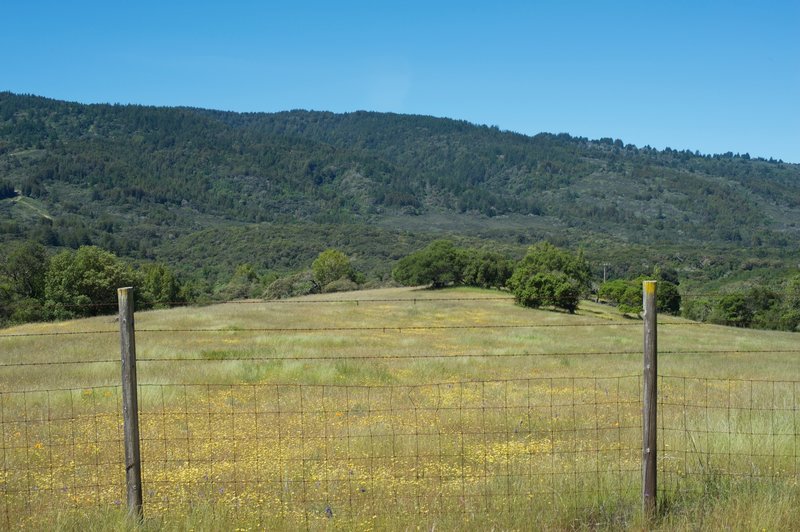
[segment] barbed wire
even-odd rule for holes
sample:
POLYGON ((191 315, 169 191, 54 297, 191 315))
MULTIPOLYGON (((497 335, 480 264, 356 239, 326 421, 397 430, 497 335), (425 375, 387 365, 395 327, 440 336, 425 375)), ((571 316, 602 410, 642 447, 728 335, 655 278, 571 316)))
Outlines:
MULTIPOLYGON (((623 321, 606 320, 597 322, 573 323, 523 324, 424 325, 352 326, 318 327, 258 327, 254 328, 240 327, 212 328, 166 328, 162 329, 144 328, 136 328, 136 333, 247 333, 251 332, 264 333, 290 333, 301 332, 305 333, 324 332, 394 332, 436 330, 459 330, 516 329, 600 327, 642 327, 642 321, 623 321)), ((65 331, 12 333, 0 334, 0 339, 6 338, 89 335, 118 334, 119 330, 65 331)), ((701 322, 681 321, 659 321, 658 326, 699 327, 715 325, 701 322)))
MULTIPOLYGON (((174 301, 158 302, 156 308, 136 309, 136 312, 188 306, 202 307, 216 305, 302 305, 325 304, 352 304, 356 305, 374 303, 413 303, 456 302, 516 301, 515 296, 488 296, 486 297, 430 297, 408 298, 352 298, 304 299, 300 298, 280 299, 245 299, 223 300, 185 301, 174 301)), ((746 292, 737 291, 729 292, 687 292, 679 294, 681 298, 717 298, 732 295, 746 295, 746 292)), ((60 304, 59 306, 65 308, 118 308, 118 302, 109 302, 107 303, 82 303, 60 304)), ((610 304, 608 300, 600 296, 599 303, 610 304)), ((594 301, 596 296, 591 296, 590 300, 594 301)))
MULTIPOLYGON (((159 301, 156 305, 168 307, 221 305, 276 305, 337 304, 400 303, 455 302, 513 301, 517 298, 511 295, 506 296, 466 297, 426 297, 404 298, 321 298, 317 299, 312 297, 306 298, 268 299, 247 299, 187 301, 159 301)), ((679 293, 681 298, 708 297, 712 298, 730 295, 743 295, 747 293, 740 291, 716 292, 692 292, 679 293)), ((79 303, 59 304, 59 307, 68 308, 117 308, 119 302, 108 302, 106 303, 79 303)), ((606 299, 600 297, 600 302, 609 303, 606 299)), ((592 295, 588 300, 594 300, 596 296, 592 295)), ((153 309, 143 309, 136 311, 149 310, 153 309)))
POLYGON ((17 367, 26 367, 47 366, 70 365, 96 364, 111 363, 120 363, 121 359, 101 359, 99 360, 83 360, 47 361, 25 362, 16 362, 0 364, 0 368, 17 367))
POLYGON ((40 332, 36 333, 32 332, 26 333, 14 333, 0 334, 0 338, 38 337, 53 336, 73 336, 86 335, 109 334, 119 334, 119 330, 92 330, 88 331, 64 331, 40 332))
POLYGON ((158 329, 137 328, 135 332, 150 333, 200 332, 207 333, 263 332, 285 333, 304 332, 394 332, 436 330, 504 329, 533 328, 561 328, 607 326, 641 326, 641 323, 613 323, 602 322, 598 323, 584 323, 570 324, 566 323, 552 324, 495 324, 451 325, 410 325, 406 326, 400 325, 309 327, 296 327, 230 328, 224 329, 200 328, 158 329))
MULTIPOLYGON (((641 326, 641 323, 616 322, 601 322, 580 323, 572 324, 568 323, 546 324, 485 324, 463 325, 422 325, 356 326, 314 327, 264 327, 252 328, 238 327, 216 328, 176 328, 166 329, 136 328, 135 333, 225 333, 250 332, 273 332, 277 333, 292 332, 354 332, 395 331, 399 332, 415 330, 449 330, 482 329, 542 328, 581 327, 610 326, 641 326)), ((89 331, 66 331, 15 333, 0 334, 0 338, 11 338, 45 336, 115 334, 119 330, 91 330, 89 331)), ((662 324, 672 325, 671 321, 662 324)))
MULTIPOLYGON (((289 299, 246 299, 224 300, 190 301, 173 301, 159 302, 155 304, 171 307, 189 306, 230 305, 259 305, 282 304, 312 304, 351 303, 357 304, 366 303, 400 303, 453 302, 498 301, 514 301, 514 296, 488 296, 486 297, 430 297, 408 298, 355 298, 301 299, 297 298, 289 299)), ((69 308, 115 308, 119 305, 116 301, 105 303, 81 303, 59 304, 60 307, 69 308)))
POLYGON ((392 354, 370 355, 328 355, 314 356, 316 355, 277 357, 237 357, 205 358, 188 357, 182 358, 140 358, 136 361, 146 362, 195 361, 221 362, 232 361, 265 361, 269 362, 280 361, 319 361, 342 360, 378 360, 397 359, 401 360, 408 359, 488 358, 548 357, 553 356, 595 356, 618 355, 633 355, 642 353, 625 351, 600 351, 596 352, 567 352, 545 353, 474 353, 452 354, 392 354))
MULTIPOLYGON (((680 294, 682 298, 702 298, 700 297, 716 298, 734 295, 747 297, 748 293, 745 289, 741 291, 721 292, 691 292, 680 294)), ((744 288, 753 288, 751 286, 744 288)))
MULTIPOLYGON (((356 360, 364 361, 379 360, 453 359, 470 358, 486 358, 569 357, 616 356, 630 356, 643 354, 638 350, 621 350, 619 351, 565 351, 547 352, 467 353, 448 354, 438 353, 416 354, 405 354, 323 355, 254 356, 184 357, 166 357, 160 358, 138 357, 137 362, 147 363, 158 362, 164 363, 177 362, 279 362, 302 361, 333 361, 356 360)), ((695 350, 660 350, 658 355, 701 355, 756 354, 800 354, 800 349, 697 349, 695 350)), ((120 363, 120 359, 98 359, 96 360, 66 360, 1 363, 0 368, 95 364, 120 363)))
MULTIPOLYGON (((734 377, 701 377, 681 375, 659 374, 658 378, 662 380, 674 379, 675 380, 691 380, 717 382, 757 383, 778 383, 783 384, 798 383, 799 381, 788 379, 770 379, 734 377)), ((787 351, 785 352, 794 353, 800 353, 800 351, 787 351)), ((754 351, 751 353, 763 353, 759 351, 754 351)))
MULTIPOLYGON (((635 351, 628 350, 624 351, 528 352, 494 353, 425 354, 391 354, 369 355, 317 355, 274 357, 248 357, 228 356, 207 358, 187 357, 165 358, 138 358, 140 362, 206 361, 210 362, 253 361, 305 361, 354 360, 417 359, 500 358, 549 357, 560 357, 623 356, 642 355, 642 351, 635 351)), ((726 349, 722 350, 660 350, 658 355, 711 355, 734 354, 760 354, 781 353, 800 354, 800 349, 768 350, 749 350, 726 349)))

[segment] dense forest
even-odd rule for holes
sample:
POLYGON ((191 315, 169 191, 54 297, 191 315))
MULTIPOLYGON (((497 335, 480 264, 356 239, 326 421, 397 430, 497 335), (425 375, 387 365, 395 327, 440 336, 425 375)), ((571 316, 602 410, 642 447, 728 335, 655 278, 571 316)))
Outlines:
POLYGON ((305 111, 245 114, 187 108, 159 108, 130 105, 86 105, 0 92, 0 243, 39 242, 51 254, 94 244, 137 266, 159 262, 172 270, 197 293, 220 294, 243 267, 266 282, 306 268, 326 248, 342 249, 369 283, 388 282, 396 261, 445 236, 460 245, 493 250, 519 260, 530 245, 543 240, 586 253, 594 278, 635 278, 658 266, 676 270, 683 290, 720 292, 785 281, 796 275, 800 212, 800 165, 730 153, 711 155, 688 151, 634 146, 617 139, 590 139, 562 134, 523 135, 449 119, 367 112, 340 114, 305 111))

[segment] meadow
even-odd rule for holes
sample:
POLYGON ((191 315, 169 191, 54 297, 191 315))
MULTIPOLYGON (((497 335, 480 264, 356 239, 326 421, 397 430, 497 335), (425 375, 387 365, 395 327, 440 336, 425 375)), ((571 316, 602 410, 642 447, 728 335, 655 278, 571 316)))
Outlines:
MULTIPOLYGON (((112 317, 26 325, 0 331, 0 419, 2 450, 0 521, 6 529, 376 529, 637 529, 645 526, 641 512, 641 420, 642 322, 605 305, 584 301, 576 315, 520 308, 503 292, 461 288, 435 291, 402 288, 320 295, 285 301, 252 301, 136 313, 144 492, 144 523, 136 524, 126 518, 120 396, 118 326, 112 317)), ((798 517, 797 392, 799 378, 797 334, 725 328, 664 316, 659 318, 659 511, 654 528, 790 529, 798 517)))

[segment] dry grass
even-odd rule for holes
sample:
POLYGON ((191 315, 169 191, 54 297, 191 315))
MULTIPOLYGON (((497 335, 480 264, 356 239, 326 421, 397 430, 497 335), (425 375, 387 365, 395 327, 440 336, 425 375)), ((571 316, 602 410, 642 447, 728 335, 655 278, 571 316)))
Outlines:
MULTIPOLYGON (((289 303, 250 303, 145 312, 136 314, 144 467, 146 529, 306 528, 393 529, 421 528, 528 529, 535 523, 542 529, 613 529, 642 527, 639 504, 641 326, 607 307, 585 301, 577 315, 521 309, 497 292, 462 289, 437 292, 395 289, 311 297, 289 303), (481 298, 485 301, 433 301, 442 298, 481 298), (478 328, 489 325, 533 325, 515 328, 478 328)), ((785 528, 797 518, 796 385, 800 371, 794 362, 797 335, 698 325, 665 316, 659 328, 662 413, 660 478, 664 528, 785 528)), ((3 457, 0 523, 8 528, 128 529, 124 508, 117 324, 105 317, 64 323, 28 325, 2 331, 3 335, 58 331, 111 331, 105 334, 0 338, 0 364, 109 360, 92 364, 13 366, 0 369, 3 457)))

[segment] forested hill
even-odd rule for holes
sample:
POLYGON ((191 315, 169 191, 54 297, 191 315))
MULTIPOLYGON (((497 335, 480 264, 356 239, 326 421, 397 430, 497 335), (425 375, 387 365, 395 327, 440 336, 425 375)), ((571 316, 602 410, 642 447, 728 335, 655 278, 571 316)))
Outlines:
POLYGON ((563 245, 584 247, 596 261, 612 261, 621 273, 642 263, 631 249, 651 260, 683 261, 688 272, 711 264, 710 278, 755 257, 767 264, 785 264, 800 239, 800 165, 751 158, 746 154, 703 155, 687 151, 642 149, 610 138, 597 140, 544 133, 532 137, 449 119, 367 112, 341 114, 301 111, 244 114, 184 108, 78 104, 0 92, 0 199, 0 240, 35 239, 51 246, 74 247, 92 242, 123 256, 158 259, 210 276, 232 271, 237 262, 252 261, 261 269, 288 270, 303 266, 319 251, 334 244, 355 255, 364 270, 386 273, 394 259, 445 232, 464 239, 500 242, 511 249, 545 238, 563 245))

